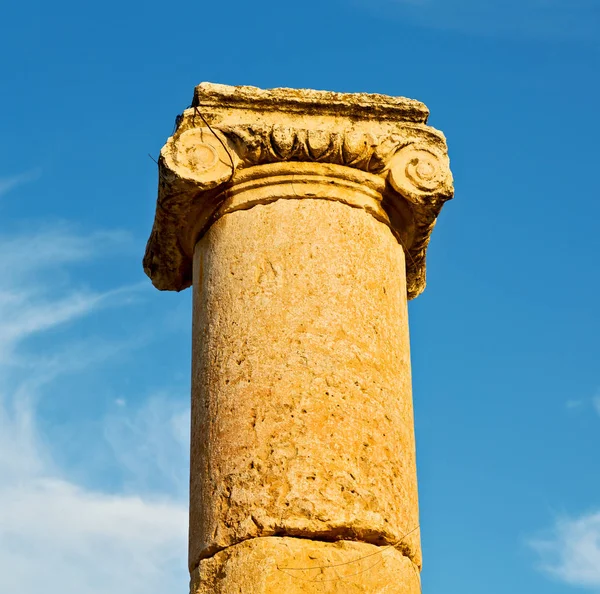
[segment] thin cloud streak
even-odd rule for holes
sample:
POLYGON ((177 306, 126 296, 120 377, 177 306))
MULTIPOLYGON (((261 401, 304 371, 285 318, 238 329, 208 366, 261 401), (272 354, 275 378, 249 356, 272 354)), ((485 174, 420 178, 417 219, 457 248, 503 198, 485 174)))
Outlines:
POLYGON ((190 409, 188 397, 179 397, 165 392, 153 395, 141 406, 132 411, 123 410, 120 406, 116 413, 107 417, 104 424, 104 436, 119 467, 126 476, 125 485, 127 492, 140 492, 167 493, 186 504, 188 498, 190 409))
POLYGON ((479 36, 514 36, 524 38, 569 40, 596 44, 598 40, 597 32, 600 25, 600 10, 595 0, 490 0, 483 2, 476 0, 376 0, 379 7, 383 5, 401 12, 403 16, 408 16, 423 26, 440 29, 455 30, 479 36))
POLYGON ((87 236, 76 234, 67 224, 61 223, 51 228, 44 228, 36 232, 0 238, 0 321, 0 363, 8 364, 14 356, 14 351, 22 341, 34 335, 72 322, 97 310, 109 307, 116 307, 132 302, 143 284, 122 287, 102 292, 74 288, 63 274, 65 266, 78 262, 85 262, 128 244, 129 236, 123 233, 93 233, 87 236), (62 271, 62 277, 56 273, 62 271))
MULTIPOLYGON (((55 342, 51 351, 35 348, 28 338, 55 328, 80 324, 92 313, 106 307, 121 308, 132 301, 141 287, 137 285, 100 292, 74 285, 64 267, 76 262, 87 262, 105 252, 107 245, 116 249, 128 239, 119 233, 78 234, 66 225, 31 233, 0 239, 0 473, 0 591, 38 594, 41 582, 46 594, 154 594, 185 589, 186 569, 187 508, 172 468, 186 466, 187 435, 185 428, 189 413, 182 401, 177 405, 157 397, 133 410, 122 408, 102 421, 113 442, 104 444, 104 449, 112 452, 129 488, 106 491, 100 486, 90 488, 75 481, 53 457, 38 422, 38 405, 45 398, 61 398, 59 377, 99 365, 140 340, 139 336, 119 342, 98 337, 73 340, 68 333, 55 342), (155 482, 140 481, 138 469, 148 469, 155 482), (168 456, 173 465, 166 474, 168 456)), ((92 459, 86 461, 92 474, 107 472, 92 459)))
POLYGON ((3 284, 35 280, 39 280, 39 275, 50 269, 58 270, 69 264, 88 261, 129 249, 132 244, 132 238, 128 233, 121 231, 98 231, 85 235, 78 232, 76 228, 62 221, 56 221, 52 225, 46 224, 32 232, 0 237, 0 273, 3 284))
POLYGON ((109 307, 118 307, 134 303, 140 290, 147 286, 140 283, 100 293, 93 292, 77 291, 61 298, 51 299, 38 298, 25 293, 3 292, 0 285, 0 318, 7 321, 0 328, 0 361, 2 358, 2 352, 11 350, 20 342, 32 335, 66 324, 85 316, 96 310, 109 307))
POLYGON ((156 593, 175 590, 183 585, 177 574, 185 577, 185 544, 187 529, 187 511, 185 505, 133 496, 113 495, 84 489, 59 477, 31 475, 11 484, 0 484, 0 591, 27 594, 39 592, 40 576, 44 576, 44 591, 50 594, 156 593))
MULTIPOLYGON (((0 397, 0 591, 36 594, 40 587, 40 576, 44 576, 44 591, 48 594, 157 594, 184 589, 186 578, 187 505, 167 494, 152 494, 147 492, 109 493, 83 487, 65 478, 64 473, 48 455, 46 446, 36 427, 36 411, 32 404, 38 398, 33 394, 29 398, 13 400, 11 412, 10 399, 0 397)), ((178 422, 178 415, 163 419, 164 426, 155 425, 156 435, 143 438, 154 443, 154 449, 146 451, 138 445, 128 459, 132 469, 149 467, 154 452, 166 450, 161 443, 171 425, 178 422)), ((114 427, 115 420, 111 419, 108 423, 114 427)))
POLYGON ((41 174, 41 169, 34 169, 21 174, 5 177, 0 177, 0 198, 17 187, 35 180, 39 178, 41 174))
POLYGON ((567 400, 566 404, 565 405, 568 410, 580 409, 583 405, 585 403, 581 400, 567 400))
POLYGON ((551 577, 570 585, 596 589, 600 588, 600 511, 583 515, 577 518, 561 518, 557 520, 554 527, 548 536, 533 540, 529 543, 539 556, 539 569, 551 577))

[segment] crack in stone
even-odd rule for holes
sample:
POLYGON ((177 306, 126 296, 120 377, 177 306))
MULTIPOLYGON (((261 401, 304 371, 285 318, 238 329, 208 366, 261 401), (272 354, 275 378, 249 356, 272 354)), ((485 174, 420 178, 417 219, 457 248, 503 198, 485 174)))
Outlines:
POLYGON ((339 197, 305 196, 300 195, 296 196, 291 196, 264 198, 254 200, 250 200, 227 209, 222 212, 217 211, 206 226, 206 229, 199 235, 199 240, 205 233, 217 220, 221 218, 239 211, 245 211, 250 210, 257 206, 266 206, 274 203, 280 200, 320 200, 328 202, 338 202, 355 209, 362 210, 387 227, 391 230, 393 235, 398 239, 397 234, 391 225, 388 217, 368 205, 357 204, 343 198, 339 197))
MULTIPOLYGON (((421 567, 414 561, 413 557, 410 553, 410 547, 402 542, 410 532, 399 542, 382 545, 371 540, 360 538, 347 538, 339 536, 340 530, 333 533, 314 533, 305 535, 298 533, 287 533, 282 531, 253 537, 243 538, 236 542, 226 546, 222 546, 214 545, 206 549, 204 553, 197 564, 190 567, 190 572, 197 570, 201 562, 210 559, 219 553, 233 548, 242 544, 253 540, 275 538, 287 538, 332 544, 344 542, 350 542, 375 546, 380 550, 369 555, 380 554, 387 550, 394 549, 409 560, 418 571, 421 567)), ((365 557, 360 557, 355 560, 356 562, 361 560, 365 557)))

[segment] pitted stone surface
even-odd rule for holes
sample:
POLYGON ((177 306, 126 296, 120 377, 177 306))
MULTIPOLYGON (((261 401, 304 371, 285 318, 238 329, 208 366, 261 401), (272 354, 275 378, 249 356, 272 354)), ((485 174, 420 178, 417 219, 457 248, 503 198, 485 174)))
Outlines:
POLYGON ((412 562, 392 547, 379 547, 368 544, 343 541, 332 543, 309 541, 304 539, 271 537, 250 540, 229 548, 202 562, 191 575, 191 594, 416 594, 420 594, 420 579, 417 569, 412 562))
POLYGON ((260 89, 253 87, 234 87, 204 83, 197 87, 192 106, 181 115, 175 132, 162 149, 159 161, 159 196, 155 221, 144 259, 144 269, 157 288, 164 290, 182 290, 192 284, 192 260, 195 243, 211 223, 211 217, 227 196, 227 191, 238 183, 239 174, 249 168, 271 164, 289 164, 291 174, 296 163, 332 164, 378 176, 383 186, 383 207, 387 212, 390 225, 409 256, 406 262, 406 288, 409 299, 415 297, 425 288, 425 259, 427 247, 436 219, 445 201, 453 196, 453 186, 444 134, 426 124, 428 111, 422 103, 410 99, 373 94, 336 93, 301 89, 260 89), (405 236, 407 222, 413 229, 405 236))
POLYGON ((390 229, 363 210, 337 201, 316 200, 282 200, 223 215, 198 243, 195 256, 190 542, 190 567, 219 550, 251 537, 278 535, 355 540, 383 545, 402 541, 398 547, 420 567, 417 493, 404 256, 390 229))
POLYGON ((427 125, 428 110, 420 101, 374 94, 348 94, 302 89, 262 89, 203 83, 196 88, 192 105, 177 118, 175 130, 161 151, 156 216, 144 259, 144 270, 158 289, 179 291, 193 284, 193 358, 189 560, 192 594, 293 594, 304 592, 359 594, 419 594, 421 558, 407 310, 407 302, 425 288, 425 258, 430 237, 443 204, 454 195, 444 134, 427 125))

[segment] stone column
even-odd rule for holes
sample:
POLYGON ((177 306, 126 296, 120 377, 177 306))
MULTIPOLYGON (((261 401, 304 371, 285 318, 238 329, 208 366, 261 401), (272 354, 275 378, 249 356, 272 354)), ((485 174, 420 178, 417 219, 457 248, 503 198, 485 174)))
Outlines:
POLYGON ((196 88, 194 100, 161 153, 158 207, 144 262, 146 272, 159 290, 181 290, 194 284, 189 568, 192 593, 419 593, 421 559, 409 349, 407 299, 417 296, 425 286, 425 252, 431 231, 444 201, 453 195, 444 135, 425 124, 429 112, 423 104, 406 98, 285 89, 263 90, 203 83, 196 88))

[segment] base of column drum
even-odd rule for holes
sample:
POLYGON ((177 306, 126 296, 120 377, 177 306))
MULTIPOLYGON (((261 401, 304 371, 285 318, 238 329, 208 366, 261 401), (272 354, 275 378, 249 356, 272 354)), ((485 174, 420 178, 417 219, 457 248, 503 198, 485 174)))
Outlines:
POLYGON ((333 543, 286 537, 264 537, 252 539, 224 549, 210 558, 202 560, 198 568, 191 575, 191 594, 292 594, 312 592, 322 594, 417 594, 421 593, 419 572, 411 560, 392 547, 379 547, 371 544, 347 541, 340 541, 333 543))

